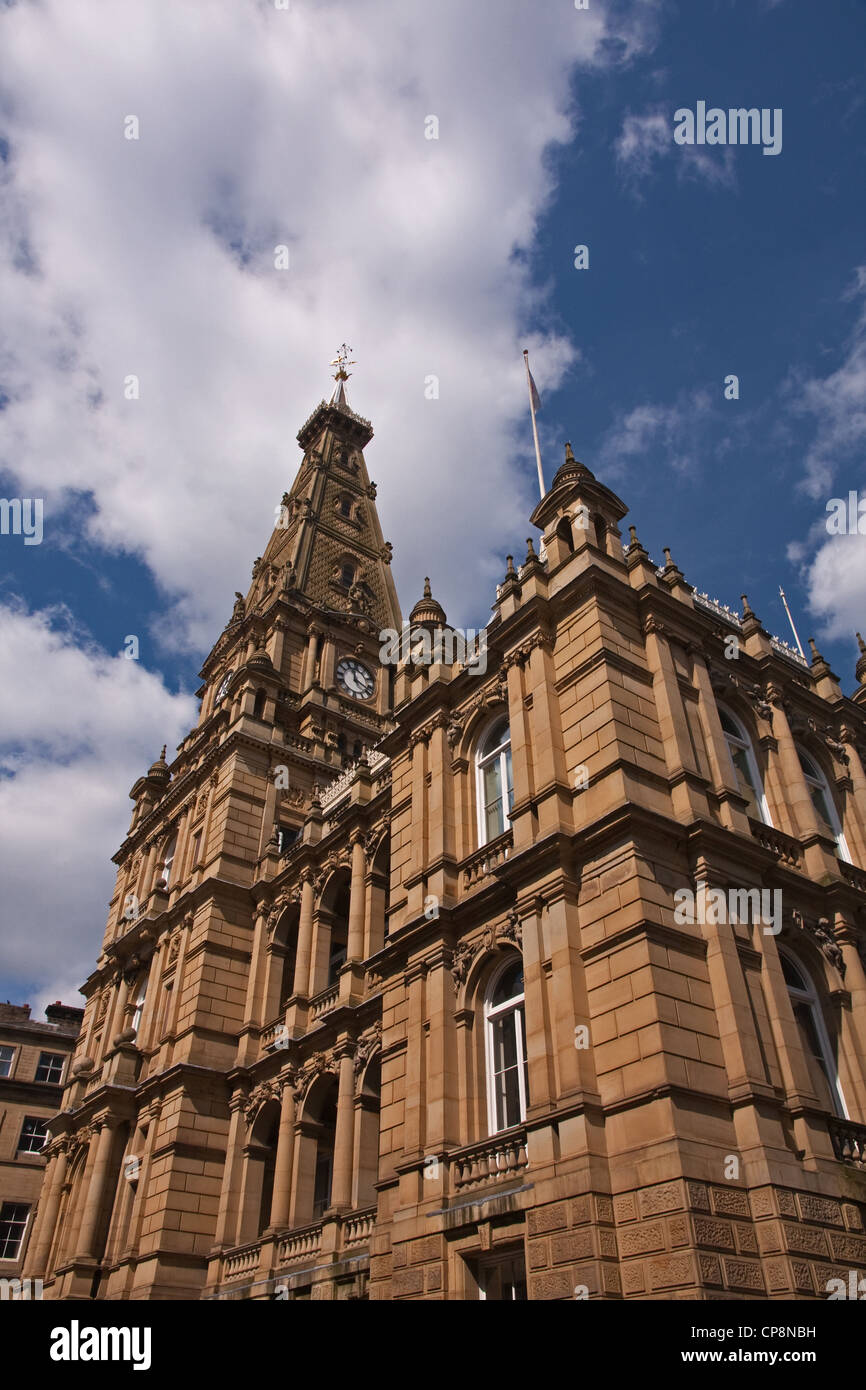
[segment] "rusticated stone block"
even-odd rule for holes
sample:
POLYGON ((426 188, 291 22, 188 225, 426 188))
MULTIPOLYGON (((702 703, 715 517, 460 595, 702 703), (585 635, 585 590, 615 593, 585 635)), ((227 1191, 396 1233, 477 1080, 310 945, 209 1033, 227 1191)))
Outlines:
POLYGON ((749 1197, 752 1215, 756 1219, 772 1216, 776 1214, 776 1206, 774 1201, 773 1190, 769 1188, 763 1188, 750 1192, 749 1197))
POLYGON ((773 1293, 787 1291, 792 1287, 792 1279, 787 1260, 780 1258, 767 1260, 764 1263, 764 1272, 769 1292, 773 1293))
POLYGON ((866 1266, 866 1238, 858 1236, 837 1234, 833 1232, 829 1236, 832 1255, 835 1259, 849 1261, 854 1265, 866 1266))
POLYGON ((410 1248, 410 1260, 411 1264, 423 1263, 440 1257, 441 1251, 441 1241, 439 1236, 434 1235, 413 1241, 410 1248))
POLYGON ((783 1223, 783 1233, 786 1249, 792 1252, 808 1254, 817 1257, 827 1257, 829 1252, 825 1235, 823 1231, 807 1228, 789 1223, 783 1223))
POLYGON ((547 1240, 528 1241, 528 1268, 532 1271, 546 1268, 549 1262, 549 1257, 548 1244, 547 1240))
POLYGON ((687 1184, 688 1203, 691 1210, 710 1211, 708 1194, 705 1184, 690 1180, 687 1184))
POLYGON ((613 1203, 611 1197, 605 1194, 597 1194, 595 1197, 596 1217, 599 1222, 603 1222, 610 1223, 614 1221, 613 1203))
POLYGON ((797 1213, 795 1200, 793 1192, 786 1189, 776 1189, 776 1195, 778 1204, 778 1208, 781 1215, 786 1216, 796 1217, 797 1213))
POLYGON ((811 1274, 811 1269, 808 1263, 804 1261, 792 1260, 791 1266, 795 1287, 798 1291, 812 1293, 814 1292, 813 1282, 811 1274))
POLYGON ((714 1213, 721 1215, 726 1215, 748 1217, 750 1213, 748 1195, 745 1191, 732 1187, 725 1188, 714 1187, 709 1190, 714 1213))
POLYGON ((614 1198, 614 1209, 615 1221, 619 1223, 629 1222, 637 1219, 637 1208, 634 1194, 623 1194, 614 1198))
POLYGON ((705 1283, 722 1284, 721 1268, 718 1256, 699 1251, 698 1262, 701 1280, 705 1283))
POLYGON ((623 1258, 630 1256, 661 1251, 666 1248, 664 1222, 656 1221, 625 1229, 619 1232, 618 1237, 620 1253, 623 1258))
POLYGON ((756 1228, 756 1232, 759 1248, 762 1254, 781 1252, 783 1245, 780 1223, 774 1220, 759 1223, 756 1228))
POLYGON ((407 1245, 405 1242, 394 1246, 393 1252, 393 1267, 396 1269, 405 1266, 408 1261, 408 1254, 407 1245))
POLYGON ((726 1286, 733 1288, 740 1288, 762 1293, 766 1290, 760 1264, 756 1261, 740 1260, 726 1257, 722 1261, 726 1286))
POLYGON ((695 1241, 699 1244, 732 1251, 736 1248, 730 1223, 695 1215, 694 1220, 695 1241))
POLYGON ((572 1231, 568 1233, 551 1237, 551 1249, 552 1261, 554 1265, 561 1263, 593 1258, 596 1253, 593 1246, 593 1234, 591 1229, 572 1231))
POLYGON ((609 1293, 621 1294, 622 1290, 621 1279, 619 1269, 613 1265, 602 1265, 602 1281, 604 1290, 609 1293))
POLYGON ((682 1254, 656 1258, 648 1261, 650 1289, 657 1290, 693 1283, 696 1277, 694 1260, 691 1255, 682 1254))
POLYGON ((691 1243, 691 1233, 688 1216, 679 1215, 667 1219, 667 1229, 669 1241, 672 1247, 682 1246, 691 1243))
POLYGON ((565 1203, 557 1203, 530 1210, 528 1214, 528 1230, 530 1235, 542 1234, 567 1226, 567 1209, 565 1203))
POLYGON ((616 1259, 618 1255, 616 1235, 613 1230, 601 1228, 598 1233, 599 1243, 599 1249, 602 1256, 607 1258, 616 1259))
POLYGON ((423 1289, 423 1270, 419 1268, 408 1268, 394 1271, 392 1282, 392 1291, 395 1298, 421 1293, 423 1289))
POLYGON ((531 1297, 535 1300, 551 1300, 574 1298, 573 1283, 569 1274, 565 1270, 534 1277, 531 1281, 531 1297))
POLYGON ((643 1266, 640 1262, 624 1265, 622 1273, 623 1290, 626 1295, 641 1293, 645 1292, 645 1282, 643 1266))
POLYGON ((839 1203, 832 1200, 809 1194, 797 1193, 796 1198, 801 1218, 805 1221, 818 1222, 842 1227, 844 1223, 839 1203))
POLYGON ((758 1250, 757 1240, 754 1229, 749 1225, 737 1222, 732 1225, 736 1243, 737 1251, 744 1254, 757 1254, 758 1250))
POLYGON ((646 1217, 684 1209, 684 1200, 683 1185, 678 1181, 658 1185, 644 1190, 639 1193, 639 1201, 641 1214, 646 1217))
POLYGON ((370 1270, 371 1278, 376 1279, 384 1279, 390 1277, 393 1263, 391 1255, 372 1256, 370 1264, 370 1270))
POLYGON ((426 1271, 426 1288, 427 1292, 439 1291, 442 1286, 442 1265, 438 1263, 429 1267, 426 1271))
POLYGON ((842 1203, 842 1214, 848 1229, 854 1231, 863 1231, 864 1227, 862 1214, 860 1210, 856 1205, 849 1203, 842 1203))
POLYGON ((592 1207, 590 1194, 586 1193, 576 1197, 572 1200, 571 1207, 571 1219, 573 1225, 578 1225, 592 1221, 592 1207))

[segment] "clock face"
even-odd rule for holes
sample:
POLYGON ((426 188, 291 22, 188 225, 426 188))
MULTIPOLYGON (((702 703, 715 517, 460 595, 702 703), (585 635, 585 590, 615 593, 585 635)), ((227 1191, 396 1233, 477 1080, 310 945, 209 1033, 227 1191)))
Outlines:
POLYGON ((233 674, 233 670, 226 673, 221 682, 216 695, 216 703, 219 703, 224 697, 228 689, 233 674))
POLYGON ((371 672, 359 661, 353 658, 344 658, 339 663, 336 669, 336 676, 338 684, 345 693, 356 699, 367 699, 372 695, 375 688, 375 679, 371 672))

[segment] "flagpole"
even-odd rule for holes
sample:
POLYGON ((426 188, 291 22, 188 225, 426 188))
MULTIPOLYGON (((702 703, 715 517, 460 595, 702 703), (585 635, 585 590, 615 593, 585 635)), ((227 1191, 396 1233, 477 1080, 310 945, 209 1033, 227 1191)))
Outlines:
POLYGON ((783 588, 779 585, 779 591, 785 611, 788 617, 799 652, 805 661, 805 655, 799 637, 783 588))
POLYGON ((532 385, 533 385, 528 361, 528 350, 524 350, 523 353, 527 376, 533 434, 541 500, 545 495, 545 488, 537 429, 534 399, 532 385))

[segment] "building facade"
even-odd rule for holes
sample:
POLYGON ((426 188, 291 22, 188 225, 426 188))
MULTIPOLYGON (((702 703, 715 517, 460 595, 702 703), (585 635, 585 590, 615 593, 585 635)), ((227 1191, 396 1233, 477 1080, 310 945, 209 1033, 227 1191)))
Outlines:
POLYGON ((21 1277, 46 1162, 43 1151, 47 1138, 47 1122, 59 1109, 67 1068, 83 1018, 83 1009, 63 1005, 58 1001, 46 1008, 46 1021, 32 1020, 30 1006, 0 1003, 0 1280, 13 1280, 21 1277))
POLYGON ((51 1122, 48 1168, 27 1267, 51 1297, 333 1299, 822 1298, 829 1279, 866 1266, 866 777, 866 646, 851 699, 814 647, 810 663, 768 633, 747 603, 739 615, 694 591, 669 554, 658 568, 632 531, 623 548, 624 504, 566 449, 565 460, 531 519, 542 539, 517 566, 509 556, 484 642, 452 659, 451 630, 429 587, 411 612, 409 649, 381 661, 382 635, 402 619, 363 454, 373 429, 347 405, 342 373, 298 435, 304 458, 251 582, 203 667, 199 721, 169 764, 163 755, 133 787, 133 823, 116 857, 118 880, 62 1112, 51 1122))

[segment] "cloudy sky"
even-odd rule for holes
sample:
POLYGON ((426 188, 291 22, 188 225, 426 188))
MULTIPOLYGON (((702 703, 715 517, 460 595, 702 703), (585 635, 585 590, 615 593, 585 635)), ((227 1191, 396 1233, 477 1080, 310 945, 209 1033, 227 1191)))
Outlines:
POLYGON ((866 622, 866 536, 827 533, 828 500, 865 488, 866 250, 863 233, 866 12, 855 2, 786 0, 714 0, 700 5, 547 0, 205 0, 124 6, 110 15, 100 0, 0 0, 0 460, 2 496, 45 499, 42 544, 0 535, 0 872, 2 876, 0 998, 73 1001, 97 954, 114 877, 110 859, 129 823, 128 789, 166 741, 171 749, 194 720, 196 673, 269 535, 275 506, 300 462, 294 434, 329 387, 328 362, 344 339, 358 358, 348 397, 377 431, 367 454, 406 612, 428 574, 453 623, 482 625, 507 553, 522 554, 536 487, 521 351, 527 345, 542 398, 541 445, 549 481, 570 438, 578 455, 625 498, 642 541, 658 559, 666 544, 692 584, 733 605, 744 589, 768 629, 789 638, 777 588, 783 583, 804 637, 815 636, 850 692, 856 651, 852 631, 866 622), (676 144, 673 114, 698 105, 781 110, 782 147, 676 144), (139 637, 140 661, 120 655, 128 635, 139 637), (575 269, 575 246, 588 246, 588 269, 575 269), (739 378, 739 399, 724 398, 729 375, 739 378))

